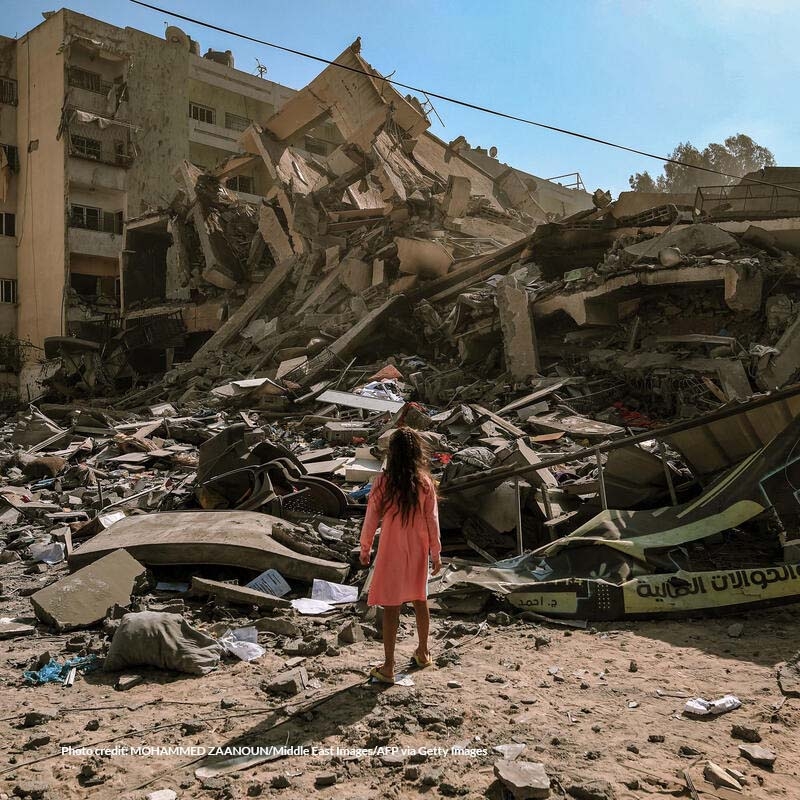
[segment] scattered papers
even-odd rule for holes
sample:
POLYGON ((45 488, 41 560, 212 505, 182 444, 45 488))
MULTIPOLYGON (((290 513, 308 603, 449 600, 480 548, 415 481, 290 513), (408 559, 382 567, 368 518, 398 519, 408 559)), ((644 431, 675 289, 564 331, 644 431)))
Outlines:
POLYGON ((700 698, 693 698, 686 702, 683 712, 695 716, 700 716, 717 715, 729 712, 741 706, 741 702, 736 696, 728 694, 719 699, 710 701, 700 698))
POLYGON ((314 579, 312 587, 311 599, 332 604, 353 603, 358 599, 358 587, 334 583, 319 579, 314 579))
POLYGON ((336 610, 336 607, 326 602, 309 598, 299 598, 291 601, 292 607, 299 613, 306 615, 316 615, 328 613, 336 610))
POLYGON ((257 659, 265 654, 266 650, 257 643, 257 629, 252 626, 231 630, 230 628, 219 640, 227 652, 239 658, 240 660, 248 662, 257 659))
POLYGON ((278 597, 283 597, 291 591, 291 587, 276 569, 268 569, 247 584, 246 587, 271 595, 278 597))

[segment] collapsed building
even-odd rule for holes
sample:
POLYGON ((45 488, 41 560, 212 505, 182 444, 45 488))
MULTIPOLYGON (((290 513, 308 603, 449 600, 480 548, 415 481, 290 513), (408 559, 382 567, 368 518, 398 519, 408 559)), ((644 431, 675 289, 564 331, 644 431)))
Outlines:
POLYGON ((372 479, 380 471, 389 435, 400 424, 417 428, 428 443, 438 489, 445 570, 430 585, 436 610, 472 614, 500 604, 550 618, 613 619, 738 609, 797 600, 800 590, 796 441, 800 408, 800 319, 795 299, 800 272, 796 173, 780 169, 691 196, 558 192, 547 201, 544 183, 501 164, 488 169, 462 138, 446 143, 429 134, 426 110, 414 97, 403 97, 361 57, 358 41, 271 115, 241 132, 241 152, 205 171, 184 158, 174 165, 175 196, 125 223, 120 324, 110 336, 48 338, 45 388, 35 407, 5 423, 2 564, 43 562, 81 576, 34 572, 31 602, 39 623, 62 631, 101 625, 111 606, 140 606, 148 592, 178 592, 189 607, 197 596, 281 613, 304 607, 309 584, 334 583, 353 600, 370 581, 353 554, 372 479), (241 198, 228 182, 255 165, 266 177, 263 197, 241 198), (307 133, 325 119, 337 128, 337 145, 324 155, 304 147, 307 133))

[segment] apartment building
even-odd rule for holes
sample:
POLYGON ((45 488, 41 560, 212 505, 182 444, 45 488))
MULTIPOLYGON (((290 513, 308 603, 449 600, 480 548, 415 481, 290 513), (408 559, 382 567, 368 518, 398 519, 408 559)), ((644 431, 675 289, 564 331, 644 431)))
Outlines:
MULTIPOLYGON (((99 326, 117 325, 121 300, 120 269, 125 221, 169 204, 177 188, 171 172, 184 159, 209 169, 241 150, 237 139, 251 121, 264 121, 296 92, 290 88, 235 68, 231 51, 200 54, 200 46, 177 27, 168 27, 163 38, 130 28, 122 28, 64 9, 45 13, 43 23, 17 39, 0 38, 0 335, 13 334, 31 344, 27 361, 37 361, 48 337, 80 336, 99 326)), ((230 179, 229 186, 244 199, 258 202, 267 177, 255 165, 252 171, 230 179)), ((338 135, 332 125, 323 125, 305 134, 299 145, 323 155, 335 148, 338 135)), ((7 368, 4 379, 12 384, 16 379, 7 368)), ((29 382, 23 367, 21 383, 29 382)))

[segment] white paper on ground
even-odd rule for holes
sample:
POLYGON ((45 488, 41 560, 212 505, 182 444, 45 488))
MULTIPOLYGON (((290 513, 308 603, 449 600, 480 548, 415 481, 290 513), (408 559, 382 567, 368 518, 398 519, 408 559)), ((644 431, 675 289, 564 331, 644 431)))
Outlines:
POLYGON ((309 598, 298 598, 291 601, 292 607, 301 614, 310 615, 315 615, 327 613, 336 610, 335 606, 323 601, 309 598))
POLYGON ((283 597, 292 590, 289 585, 278 571, 274 569, 268 569, 247 584, 246 587, 268 594, 278 597, 283 597))
POLYGON ((59 563, 64 560, 65 549, 63 544, 58 542, 47 544, 38 544, 30 545, 28 549, 33 559, 51 565, 59 563))
POLYGON ((694 698, 686 702, 684 709, 685 712, 696 716, 717 715, 731 711, 741 706, 741 702, 736 696, 728 694, 719 699, 710 701, 700 698, 694 698))
POLYGON ((257 643, 257 631, 255 627, 250 626, 234 630, 229 630, 220 638, 220 642, 230 654, 234 655, 241 660, 249 662, 263 656, 267 651, 257 643))
POLYGON ((314 600, 319 600, 331 603, 348 603, 355 602, 358 597, 358 587, 334 583, 319 579, 313 579, 311 598, 314 600))

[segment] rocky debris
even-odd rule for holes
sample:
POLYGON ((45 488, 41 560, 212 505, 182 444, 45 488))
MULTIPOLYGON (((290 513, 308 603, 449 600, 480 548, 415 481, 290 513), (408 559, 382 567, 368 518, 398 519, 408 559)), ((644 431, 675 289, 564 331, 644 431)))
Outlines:
POLYGON ((735 777, 732 771, 722 767, 713 762, 709 761, 705 763, 703 774, 705 779, 715 787, 720 788, 731 789, 737 791, 742 791, 742 785, 739 780, 735 777))
POLYGON ((316 788, 322 788, 331 786, 336 784, 338 779, 337 774, 332 772, 327 773, 322 773, 315 776, 314 784, 316 788))
POLYGON ((761 742, 762 738, 758 728, 741 724, 734 724, 731 729, 731 736, 736 739, 751 743, 756 743, 761 742))
POLYGON ((608 782, 604 780, 591 780, 589 781, 573 782, 569 783, 565 786, 567 794, 577 800, 614 800, 616 795, 612 785, 608 782))
POLYGON ((173 789, 160 789, 146 795, 145 800, 177 800, 178 795, 173 789))
POLYGON ((304 667, 300 666, 283 673, 279 673, 273 680, 262 684, 262 689, 269 693, 290 696, 295 695, 305 690, 309 683, 308 673, 304 667))
POLYGON ((27 728, 38 726, 56 719, 59 715, 58 709, 54 708, 49 708, 26 712, 23 718, 22 727, 27 728))
POLYGON ((538 798, 546 798, 550 796, 550 779, 543 764, 535 762, 502 759, 494 764, 494 774, 509 791, 516 800, 526 800, 538 798))
POLYGON ((768 769, 772 768, 777 758, 777 754, 770 749, 757 744, 744 744, 739 746, 739 750, 740 754, 752 763, 758 766, 768 769))

